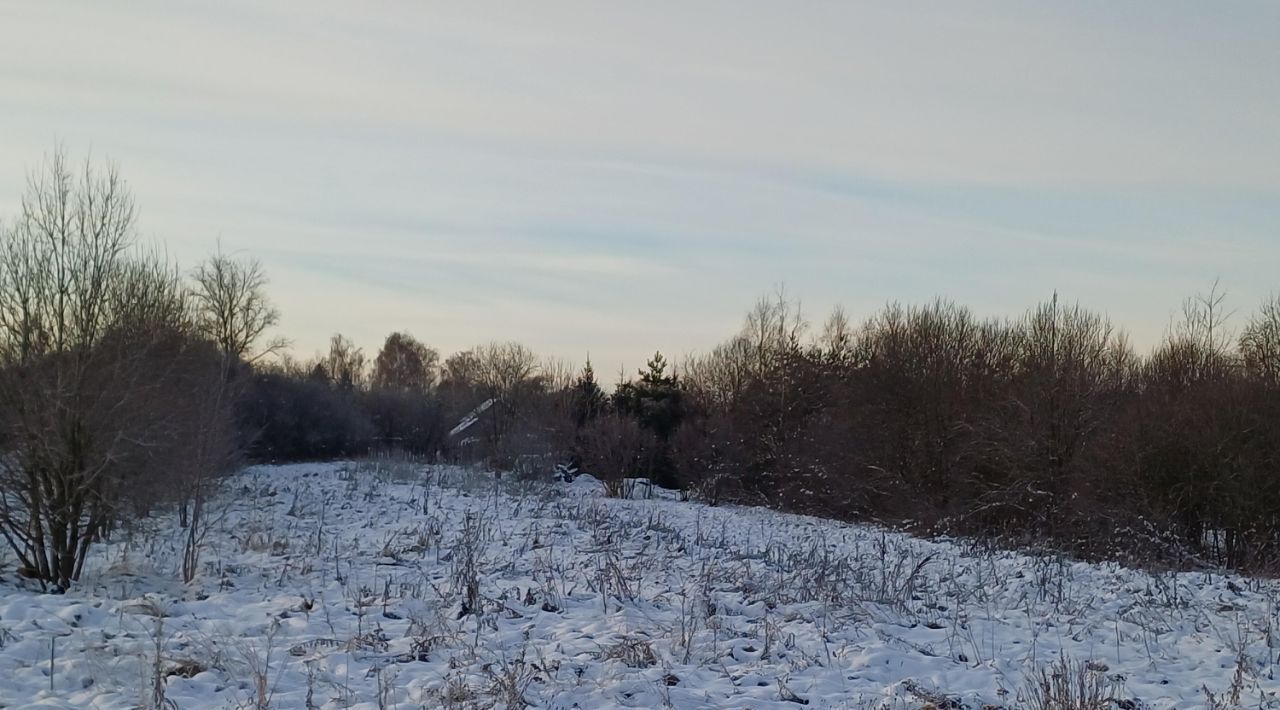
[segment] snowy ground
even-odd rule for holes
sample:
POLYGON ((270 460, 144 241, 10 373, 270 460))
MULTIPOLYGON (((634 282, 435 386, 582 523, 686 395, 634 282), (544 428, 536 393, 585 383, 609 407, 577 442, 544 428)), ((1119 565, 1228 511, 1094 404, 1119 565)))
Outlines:
POLYGON ((320 464, 253 468, 230 481, 208 539, 199 580, 187 587, 177 581, 182 534, 170 517, 155 518, 98 550, 79 587, 64 596, 40 595, 0 565, 0 707, 154 707, 158 667, 166 707, 377 708, 381 707, 698 708, 934 708, 1035 707, 1027 685, 1032 674, 1065 656, 1119 708, 1206 707, 1209 691, 1228 701, 1234 684, 1241 707, 1277 707, 1275 673, 1280 584, 1206 574, 1160 575, 920 540, 895 533, 757 509, 713 508, 671 500, 611 500, 588 479, 566 484, 513 484, 480 473, 386 465, 320 464))

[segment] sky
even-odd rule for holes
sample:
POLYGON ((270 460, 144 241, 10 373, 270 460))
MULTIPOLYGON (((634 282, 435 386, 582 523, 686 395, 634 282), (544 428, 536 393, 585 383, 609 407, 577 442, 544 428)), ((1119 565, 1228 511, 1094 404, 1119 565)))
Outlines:
POLYGON ((282 316, 279 330, 305 358, 341 331, 373 355, 388 332, 404 329, 445 354, 492 340, 519 340, 542 354, 580 363, 588 353, 599 372, 635 371, 655 349, 673 355, 705 351, 732 334, 755 299, 784 285, 816 326, 837 303, 860 321, 890 301, 921 303, 942 295, 987 316, 1016 316, 1053 294, 1109 314, 1142 351, 1157 343, 1183 299, 1221 281, 1240 322, 1280 281, 1280 2, 1005 2, 361 2, 0 2, 0 220, 15 213, 29 171, 55 146, 117 163, 139 203, 139 237, 189 265, 217 249, 262 260, 282 316))

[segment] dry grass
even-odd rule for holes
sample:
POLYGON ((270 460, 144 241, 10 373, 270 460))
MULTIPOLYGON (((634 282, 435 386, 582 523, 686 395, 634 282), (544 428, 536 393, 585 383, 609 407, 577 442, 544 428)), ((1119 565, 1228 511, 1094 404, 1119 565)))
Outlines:
POLYGON ((1091 661, 1076 661, 1064 655, 1052 663, 1041 667, 1031 674, 1020 695, 1024 707, 1030 710, 1110 710, 1113 706, 1116 691, 1115 684, 1105 674, 1106 667, 1091 661))

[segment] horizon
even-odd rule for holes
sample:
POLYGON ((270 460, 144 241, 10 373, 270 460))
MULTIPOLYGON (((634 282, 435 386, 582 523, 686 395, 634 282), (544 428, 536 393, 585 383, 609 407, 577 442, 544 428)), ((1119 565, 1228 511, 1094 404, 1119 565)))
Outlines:
POLYGON ((307 359, 339 331, 373 356, 391 331, 407 331, 445 356, 485 342, 513 340, 581 367, 588 351, 603 384, 638 370, 657 349, 675 364, 732 336, 756 298, 784 284, 815 327, 839 304, 857 324, 891 301, 917 305, 942 296, 984 317, 1015 317, 1054 294, 1108 316, 1142 354, 1156 345, 1186 299, 1220 281, 1239 325, 1278 285, 1273 271, 1280 258, 1280 143, 1272 137, 1280 106, 1280 45, 1271 40, 1280 6, 1258 2, 1219 8, 1152 2, 1117 8, 1099 4, 1037 8, 997 2, 961 7, 745 4, 666 7, 561 3, 521 7, 380 4, 364 13, 326 4, 184 8, 154 2, 112 7, 72 3, 0 8, 11 39, 0 47, 5 131, 0 131, 0 220, 12 216, 26 176, 59 141, 73 158, 107 157, 118 163, 139 204, 139 232, 189 268, 217 248, 261 259, 295 355, 307 359))

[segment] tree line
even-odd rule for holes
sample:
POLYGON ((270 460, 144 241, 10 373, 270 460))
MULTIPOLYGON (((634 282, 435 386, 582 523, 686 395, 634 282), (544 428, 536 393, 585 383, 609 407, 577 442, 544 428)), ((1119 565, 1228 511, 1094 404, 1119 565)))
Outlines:
POLYGON ((601 478, 610 494, 623 494, 629 481, 640 477, 711 503, 761 504, 848 520, 865 520, 1013 544, 1046 544, 1082 555, 1177 566, 1208 564, 1269 571, 1280 550, 1280 297, 1272 297, 1233 334, 1220 290, 1187 299, 1181 320, 1149 355, 1139 355, 1106 317, 1054 297, 1014 319, 984 319, 945 299, 918 306, 892 304, 857 324, 838 308, 815 330, 785 293, 763 298, 750 310, 740 331, 709 352, 671 363, 659 351, 635 377, 621 376, 606 393, 589 361, 581 370, 512 342, 491 342, 446 356, 406 332, 391 333, 372 357, 340 333, 312 359, 297 359, 272 332, 279 320, 259 262, 218 252, 188 271, 136 243, 134 199, 113 166, 74 165, 57 150, 30 177, 18 214, 0 228, 0 532, 24 574, 63 590, 79 576, 90 547, 130 521, 164 507, 175 508, 186 533, 181 575, 189 581, 198 569, 207 500, 222 475, 246 463, 345 458, 393 451, 435 461, 480 462, 496 470, 549 478, 555 464, 568 464, 601 478))
POLYGON ((805 321, 785 298, 765 299, 753 310, 740 334, 684 369, 688 411, 672 442, 673 454, 689 484, 709 498, 761 502, 842 519, 872 520, 1013 543, 1048 543, 1081 555, 1183 566, 1208 563, 1253 570, 1273 569, 1280 539, 1280 298, 1270 297, 1234 337, 1228 332, 1224 293, 1215 289, 1185 301, 1182 318, 1151 353, 1141 357, 1103 315, 1052 298, 1016 319, 978 319, 965 307, 943 300, 920 306, 891 305, 855 327, 839 309, 807 342, 805 321))

